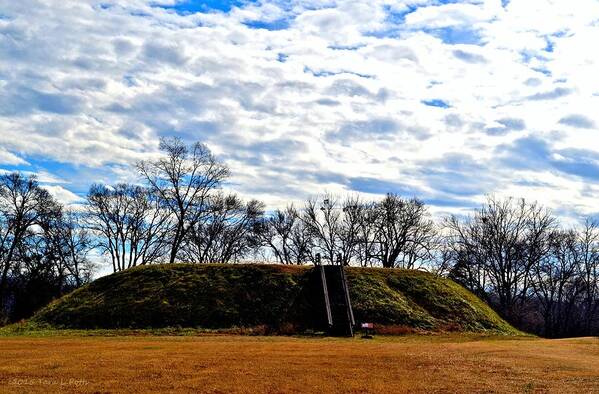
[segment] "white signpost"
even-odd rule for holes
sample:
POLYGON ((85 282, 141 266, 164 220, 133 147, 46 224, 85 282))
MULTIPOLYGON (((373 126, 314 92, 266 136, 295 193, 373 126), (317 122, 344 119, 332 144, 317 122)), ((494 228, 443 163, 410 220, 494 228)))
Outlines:
POLYGON ((373 338, 372 333, 373 327, 374 329, 374 323, 364 322, 362 323, 361 324, 361 328, 366 331, 365 332, 363 336, 362 334, 362 338, 367 339, 371 339, 373 338))

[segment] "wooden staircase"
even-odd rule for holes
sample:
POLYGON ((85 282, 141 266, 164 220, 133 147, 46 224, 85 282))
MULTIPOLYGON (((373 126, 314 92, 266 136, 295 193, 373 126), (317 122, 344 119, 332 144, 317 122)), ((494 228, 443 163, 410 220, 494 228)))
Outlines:
POLYGON ((328 333, 333 336, 353 336, 353 331, 355 324, 346 275, 343 266, 339 265, 320 265, 315 268, 318 270, 322 292, 325 318, 328 333))

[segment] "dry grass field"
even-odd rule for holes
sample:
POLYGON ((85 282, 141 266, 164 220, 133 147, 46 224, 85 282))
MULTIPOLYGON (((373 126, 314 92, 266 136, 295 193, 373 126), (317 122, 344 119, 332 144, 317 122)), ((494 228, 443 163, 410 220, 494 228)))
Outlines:
POLYGON ((495 338, 460 335, 431 336, 378 337, 373 340, 315 338, 225 336, 167 337, 97 337, 93 336, 15 337, 0 338, 0 392, 20 393, 83 392, 103 393, 110 392, 134 393, 151 392, 238 392, 247 393, 312 392, 316 393, 341 392, 450 392, 599 393, 599 338, 558 340, 547 340, 531 338, 495 338))

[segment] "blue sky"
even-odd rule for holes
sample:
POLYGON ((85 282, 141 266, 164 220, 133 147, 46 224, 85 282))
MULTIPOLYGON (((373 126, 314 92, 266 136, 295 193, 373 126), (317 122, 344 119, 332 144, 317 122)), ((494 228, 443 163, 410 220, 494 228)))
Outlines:
POLYGON ((522 197, 538 201, 555 210, 568 223, 598 212, 599 187, 599 78, 599 53, 594 49, 599 32, 599 1, 581 0, 575 6, 559 0, 477 0, 461 1, 409 0, 241 1, 115 0, 69 2, 53 0, 0 0, 0 170, 37 173, 43 185, 67 204, 78 204, 92 183, 138 182, 133 163, 157 155, 159 137, 177 135, 189 142, 201 140, 232 168, 232 176, 226 187, 247 197, 263 199, 271 209, 326 191, 334 193, 358 193, 376 199, 388 192, 420 197, 430 204, 435 215, 466 212, 490 194, 522 197))
POLYGON ((187 15, 200 12, 204 13, 217 12, 229 12, 234 7, 240 7, 253 2, 251 1, 223 1, 219 0, 207 1, 183 0, 185 1, 178 1, 171 4, 161 4, 160 2, 156 2, 155 6, 173 10, 180 14, 187 15))

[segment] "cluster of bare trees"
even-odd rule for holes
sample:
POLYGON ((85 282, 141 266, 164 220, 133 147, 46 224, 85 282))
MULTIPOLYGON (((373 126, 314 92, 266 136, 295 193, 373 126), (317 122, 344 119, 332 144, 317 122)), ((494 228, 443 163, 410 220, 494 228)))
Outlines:
POLYGON ((497 200, 490 197, 486 204, 473 215, 462 220, 452 216, 445 221, 445 243, 444 258, 450 263, 445 267, 448 274, 494 306, 499 313, 517 326, 549 336, 596 334, 599 330, 599 229, 596 223, 589 220, 580 228, 566 230, 560 227, 550 212, 537 204, 513 199, 497 200))
POLYGON ((17 294, 28 286, 38 286, 27 299, 32 308, 90 279, 90 251, 108 260, 115 272, 145 264, 182 262, 199 263, 226 263, 253 260, 269 260, 284 264, 329 263, 347 265, 428 270, 454 279, 484 299, 504 317, 519 327, 549 336, 595 334, 599 332, 599 227, 589 220, 581 228, 565 230, 550 212, 537 204, 515 199, 490 199, 470 216, 451 216, 435 223, 423 201, 390 194, 377 201, 365 201, 358 195, 342 197, 327 194, 267 214, 263 203, 256 200, 244 201, 237 195, 224 192, 221 187, 230 171, 201 143, 188 146, 178 139, 164 139, 161 143, 162 156, 137 164, 142 184, 92 185, 83 208, 75 212, 66 210, 31 178, 16 173, 0 177, 0 311, 15 310, 17 294), (49 288, 36 300, 42 282, 49 288))
POLYGON ((326 194, 318 198, 309 199, 300 210, 291 205, 284 210, 278 210, 269 218, 263 222, 264 228, 260 233, 261 245, 269 250, 281 264, 302 264, 306 262, 313 262, 318 258, 326 262, 345 265, 396 267, 412 269, 422 268, 431 260, 436 249, 438 233, 428 211, 423 203, 416 199, 404 199, 391 193, 380 201, 362 201, 357 195, 342 199, 326 194))
POLYGON ((198 143, 189 147, 177 139, 168 139, 161 142, 162 156, 157 160, 140 162, 137 166, 146 186, 120 184, 112 186, 93 185, 90 190, 83 219, 86 229, 92 233, 97 241, 96 246, 111 262, 114 271, 157 262, 228 263, 259 256, 263 259, 273 258, 283 264, 302 264, 320 259, 332 263, 390 267, 421 268, 431 259, 437 238, 436 228, 424 204, 416 199, 407 200, 391 193, 379 202, 363 201, 357 196, 340 199, 331 195, 310 199, 299 210, 293 206, 265 215, 264 204, 255 200, 244 202, 238 195, 224 193, 219 187, 229 174, 228 169, 216 159, 204 145, 198 143))
POLYGON ((31 312, 47 303, 53 298, 90 280, 91 268, 88 256, 92 246, 92 240, 87 230, 81 225, 79 216, 66 209, 60 204, 44 189, 40 187, 35 177, 28 177, 18 173, 0 175, 0 322, 28 316, 31 312))
POLYGON ((163 262, 174 263, 180 261, 195 263, 219 262, 223 263, 234 262, 246 257, 255 247, 257 241, 256 230, 265 213, 263 204, 255 200, 245 203, 235 194, 225 194, 218 188, 229 172, 226 166, 216 160, 209 150, 199 142, 188 148, 180 139, 168 139, 161 142, 162 156, 155 160, 139 162, 137 166, 145 185, 118 184, 113 186, 92 185, 82 217, 86 226, 94 235, 99 249, 110 261, 115 272, 141 265, 163 262))

